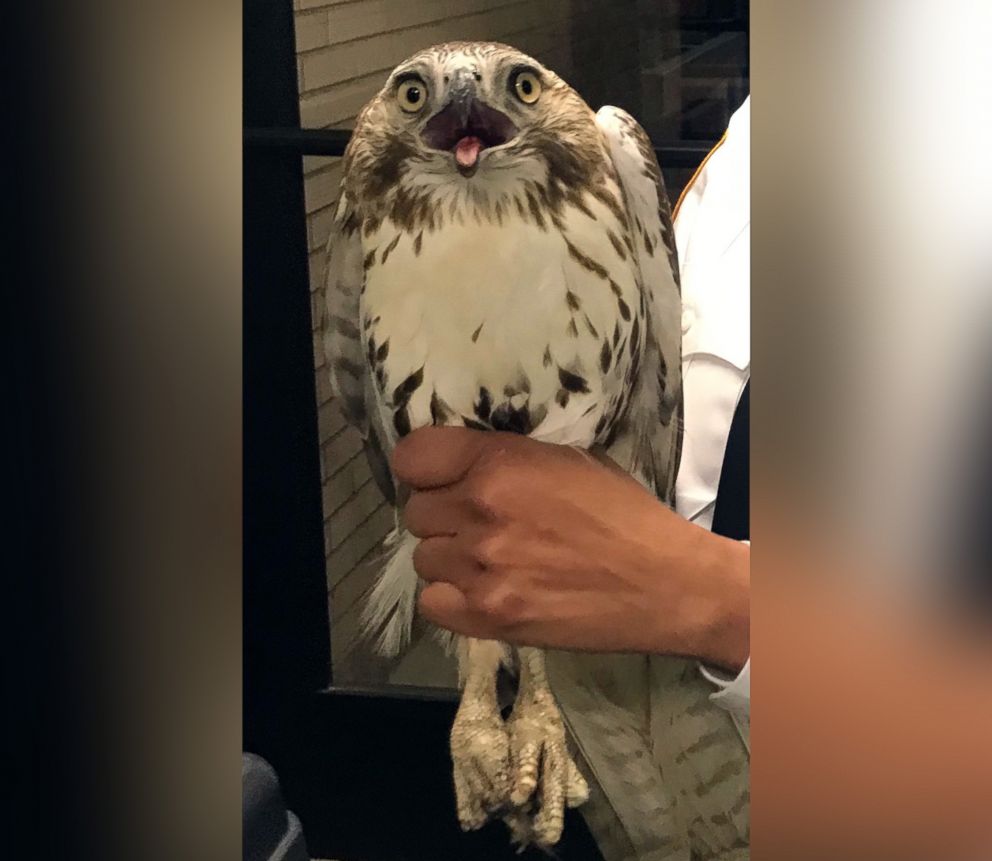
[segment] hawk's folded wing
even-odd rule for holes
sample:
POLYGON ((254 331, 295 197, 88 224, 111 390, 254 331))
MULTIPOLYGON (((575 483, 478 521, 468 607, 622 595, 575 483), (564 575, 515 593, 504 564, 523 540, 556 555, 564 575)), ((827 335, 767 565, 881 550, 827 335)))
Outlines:
POLYGON ((386 498, 395 505, 395 491, 387 457, 382 448, 383 435, 365 354, 360 311, 360 300, 365 273, 361 240, 361 219, 342 189, 327 245, 325 262, 322 332, 325 354, 330 371, 332 388, 347 421, 360 432, 373 477, 386 498))
POLYGON ((661 498, 670 504, 674 503, 674 486, 680 458, 682 433, 681 357, 681 302, 677 253, 670 206, 660 169, 651 143, 643 129, 628 113, 616 107, 606 106, 597 111, 596 121, 605 139, 624 194, 638 261, 642 290, 647 301, 648 335, 644 360, 628 418, 634 450, 633 461, 661 498))

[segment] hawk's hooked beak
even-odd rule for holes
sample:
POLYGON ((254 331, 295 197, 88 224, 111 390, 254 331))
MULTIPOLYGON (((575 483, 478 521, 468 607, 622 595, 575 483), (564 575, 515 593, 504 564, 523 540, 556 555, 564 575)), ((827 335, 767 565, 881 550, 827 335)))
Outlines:
POLYGON ((517 134, 517 129, 508 116, 477 99, 475 80, 470 72, 458 72, 450 88, 450 98, 446 106, 426 123, 422 136, 425 143, 432 148, 452 152, 459 172, 467 177, 475 173, 482 150, 505 143, 517 134))
POLYGON ((464 70, 457 70, 454 75, 454 79, 449 89, 450 96, 449 103, 455 110, 456 115, 463 125, 468 123, 472 104, 476 97, 476 85, 473 74, 464 70))

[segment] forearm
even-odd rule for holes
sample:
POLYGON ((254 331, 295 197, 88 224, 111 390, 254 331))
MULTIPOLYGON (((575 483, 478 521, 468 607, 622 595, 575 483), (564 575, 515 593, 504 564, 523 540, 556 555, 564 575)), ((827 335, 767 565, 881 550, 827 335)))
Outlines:
POLYGON ((654 564, 678 573, 678 577, 656 577, 651 587, 668 586, 664 592, 656 594, 651 602, 649 652, 681 654, 738 673, 747 661, 750 650, 750 545, 724 538, 682 520, 679 529, 666 529, 657 549, 658 559, 654 564), (681 587, 674 594, 670 587, 674 579, 681 587))
POLYGON ((750 654, 750 546, 706 532, 698 560, 698 577, 711 587, 701 605, 701 611, 694 628, 696 639, 692 654, 702 661, 737 672, 742 669, 750 654))

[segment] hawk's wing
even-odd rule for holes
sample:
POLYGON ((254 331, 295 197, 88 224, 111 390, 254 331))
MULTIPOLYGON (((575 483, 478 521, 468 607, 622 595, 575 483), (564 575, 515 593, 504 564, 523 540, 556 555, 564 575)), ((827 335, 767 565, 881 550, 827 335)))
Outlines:
POLYGON ((596 121, 605 139, 623 191, 638 263, 641 286, 647 305, 648 335, 644 358, 627 419, 628 427, 624 428, 617 440, 621 458, 634 466, 654 487, 659 497, 670 504, 674 502, 674 487, 681 451, 682 427, 681 356, 681 303, 677 253, 670 206, 663 179, 650 141, 643 129, 628 113, 616 107, 606 106, 597 111, 596 121), (623 452, 625 446, 633 446, 633 452, 623 452))
POLYGON ((395 503, 395 492, 387 457, 382 448, 383 433, 364 351, 360 311, 360 298, 365 274, 360 233, 360 218, 342 189, 326 249, 322 330, 325 354, 330 371, 332 390, 339 400, 345 419, 361 433, 372 474, 384 495, 391 503, 395 503))
MULTIPOLYGON (((711 702, 712 687, 703 679, 694 660, 652 655, 645 671, 645 656, 551 651, 547 658, 551 685, 594 780, 590 806, 583 811, 606 856, 684 858, 698 847, 746 847, 748 837, 748 754, 728 713, 711 702), (647 727, 643 715, 651 714, 647 727)), ((681 443, 681 307, 676 250, 668 201, 653 150, 643 129, 624 111, 608 106, 596 114, 624 192, 647 307, 649 340, 628 418, 616 441, 618 463, 632 463, 656 488, 660 498, 672 503, 681 443)), ((747 848, 728 850, 724 857, 747 857, 747 848)))

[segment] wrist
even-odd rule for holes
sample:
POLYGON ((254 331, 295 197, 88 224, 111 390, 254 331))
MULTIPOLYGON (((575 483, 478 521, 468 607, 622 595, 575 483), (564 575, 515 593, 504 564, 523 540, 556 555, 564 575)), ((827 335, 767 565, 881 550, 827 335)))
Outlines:
POLYGON ((748 545, 698 529, 693 555, 687 560, 687 570, 691 572, 692 597, 688 601, 689 654, 702 661, 737 673, 743 668, 750 654, 749 630, 750 626, 750 549, 748 545))

